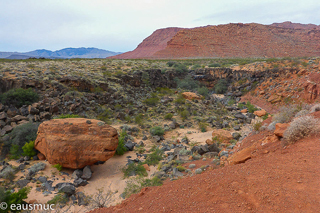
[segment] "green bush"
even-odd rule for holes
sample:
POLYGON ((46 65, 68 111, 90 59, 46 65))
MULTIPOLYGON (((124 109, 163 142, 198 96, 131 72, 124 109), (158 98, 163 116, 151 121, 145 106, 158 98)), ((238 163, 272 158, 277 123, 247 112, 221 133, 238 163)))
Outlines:
POLYGON ((194 80, 191 76, 187 76, 187 77, 181 80, 177 79, 177 85, 178 87, 186 90, 190 90, 197 89, 199 86, 199 82, 194 80))
POLYGON ((0 98, 1 102, 7 105, 13 105, 19 108, 20 107, 24 105, 30 105, 33 103, 38 101, 39 99, 39 95, 30 88, 28 89, 17 88, 19 89, 12 89, 0 95, 0 98))
POLYGON ((187 66, 184 64, 179 63, 175 63, 173 66, 176 72, 181 73, 187 72, 188 70, 187 66))
POLYGON ((185 98, 181 95, 183 94, 179 94, 175 100, 174 101, 175 103, 181 105, 181 104, 185 104, 185 98))
POLYGON ((52 198, 52 199, 47 202, 47 204, 66 204, 68 201, 69 200, 67 196, 63 193, 59 193, 52 198))
POLYGON ((185 121, 189 116, 189 112, 186 110, 184 110, 180 112, 180 115, 183 121, 185 121))
POLYGON ((173 114, 171 113, 169 113, 165 115, 164 118, 164 119, 169 120, 171 120, 173 116, 173 114))
POLYGON ((142 163, 132 163, 130 164, 124 168, 123 167, 124 176, 125 178, 130 176, 130 175, 134 173, 135 174, 139 176, 146 176, 148 175, 146 170, 144 166, 143 167, 142 163))
POLYGON ((207 130, 207 128, 208 124, 204 122, 199 122, 199 127, 201 131, 202 132, 206 132, 207 130))
POLYGON ((208 91, 207 87, 201 87, 197 89, 197 92, 201 95, 205 97, 208 97, 209 93, 209 89, 208 91))
POLYGON ((22 148, 24 157, 25 156, 27 156, 32 157, 36 155, 36 150, 34 149, 34 145, 35 141, 29 141, 29 143, 26 143, 22 148))
MULTIPOLYGON (((17 192, 12 193, 10 190, 6 190, 2 187, 0 187, 0 203, 4 202, 9 206, 13 204, 25 204, 27 203, 23 200, 28 198, 28 196, 27 196, 30 191, 30 188, 26 187, 25 187, 21 189, 17 192)), ((7 210, 0 210, 0 212, 1 212, 5 213, 10 212, 10 208, 5 209, 7 210)))
POLYGON ((155 126, 155 127, 150 128, 150 131, 151 135, 155 136, 155 135, 159 136, 163 136, 164 134, 164 129, 163 128, 159 126, 155 126))
POLYGON ((46 165, 46 164, 42 162, 38 162, 40 163, 37 163, 31 166, 28 170, 33 173, 37 173, 37 172, 45 169, 46 165))
POLYGON ((252 113, 257 110, 259 109, 257 108, 248 101, 246 104, 246 106, 248 110, 248 112, 252 113))
POLYGON ((157 148, 152 152, 153 153, 147 155, 147 157, 145 161, 146 164, 151 165, 156 165, 160 162, 159 161, 163 159, 162 155, 163 153, 163 151, 157 148))
POLYGON ((172 61, 168 61, 167 64, 168 67, 171 67, 177 63, 178 62, 172 61))
POLYGON ((18 158, 18 157, 23 155, 23 151, 22 148, 27 142, 36 140, 39 123, 26 123, 13 128, 12 132, 9 133, 7 139, 2 141, 3 142, 3 146, 1 152, 1 158, 5 158, 9 151, 14 158, 18 158))
POLYGON ((127 132, 124 130, 122 130, 119 137, 118 148, 117 146, 116 153, 118 155, 123 155, 127 150, 128 149, 124 146, 125 142, 125 140, 124 142, 126 135, 127 137, 127 132))
POLYGON ((155 96, 152 97, 144 100, 143 102, 149 106, 154 106, 159 102, 159 98, 155 96))
POLYGON ((225 94, 223 93, 227 92, 228 86, 228 82, 224 79, 220 79, 217 83, 214 88, 215 88, 215 92, 219 94, 225 94))
POLYGON ((8 166, 4 168, 0 173, 0 178, 2 178, 10 181, 10 182, 14 180, 16 172, 11 166, 8 166))
POLYGON ((212 63, 214 64, 209 64, 208 67, 221 67, 221 65, 217 63, 212 63))
POLYGON ((59 171, 61 171, 63 169, 62 165, 58 164, 56 164, 52 166, 57 169, 59 171))
POLYGON ((127 199, 130 195, 135 194, 140 192, 142 188, 147 187, 156 186, 160 186, 162 185, 162 181, 156 176, 151 179, 143 179, 142 177, 138 177, 134 179, 129 180, 125 189, 124 190, 124 195, 127 199))
POLYGON ((136 116, 135 117, 135 123, 141 125, 143 124, 143 117, 144 117, 142 113, 140 113, 136 116))
POLYGON ((73 118, 80 118, 80 116, 76 114, 62 114, 57 117, 55 118, 58 119, 73 118))

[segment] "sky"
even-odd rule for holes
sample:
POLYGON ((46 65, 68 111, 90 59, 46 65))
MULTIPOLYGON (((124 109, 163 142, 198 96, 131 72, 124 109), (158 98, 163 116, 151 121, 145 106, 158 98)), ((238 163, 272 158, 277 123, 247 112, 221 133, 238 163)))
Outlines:
POLYGON ((268 24, 287 21, 306 24, 310 23, 320 25, 320 0, 210 0, 0 0, 0 51, 14 52, 12 51, 25 52, 37 49, 57 50, 69 47, 93 47, 118 52, 125 52, 135 49, 139 43, 157 29, 169 27, 182 27, 186 28, 233 23, 254 23, 268 24))

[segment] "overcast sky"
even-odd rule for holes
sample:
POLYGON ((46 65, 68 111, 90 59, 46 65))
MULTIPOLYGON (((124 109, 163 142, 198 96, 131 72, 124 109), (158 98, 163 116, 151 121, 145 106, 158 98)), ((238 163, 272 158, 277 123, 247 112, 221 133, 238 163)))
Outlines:
POLYGON ((234 23, 254 23, 270 24, 276 22, 290 21, 294 22, 320 24, 320 0, 191 0, 0 0, 0 51, 29 51, 37 49, 43 49, 56 50, 68 47, 93 47, 120 52, 132 50, 145 38, 157 29, 168 27, 184 27, 188 28, 200 26, 234 23))

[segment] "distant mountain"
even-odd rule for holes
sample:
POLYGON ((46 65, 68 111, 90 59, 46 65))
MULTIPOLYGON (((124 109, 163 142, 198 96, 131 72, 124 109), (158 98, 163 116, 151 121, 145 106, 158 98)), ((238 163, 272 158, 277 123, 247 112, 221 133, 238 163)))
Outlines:
POLYGON ((104 58, 112 56, 122 53, 118 52, 114 52, 96 48, 86 48, 83 47, 79 48, 67 48, 55 51, 45 50, 47 49, 41 49, 28 52, 21 53, 17 52, 0 52, 0 58, 15 59, 25 59, 30 57, 34 57, 39 58, 37 57, 52 58, 104 58))

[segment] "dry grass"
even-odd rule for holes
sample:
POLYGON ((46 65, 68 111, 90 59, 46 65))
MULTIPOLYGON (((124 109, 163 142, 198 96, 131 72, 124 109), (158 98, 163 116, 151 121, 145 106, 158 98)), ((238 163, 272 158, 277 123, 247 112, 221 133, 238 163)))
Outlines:
POLYGON ((301 116, 303 117, 296 118, 290 125, 287 129, 284 134, 284 137, 288 142, 293 143, 298 140, 309 136, 313 134, 315 134, 319 132, 320 128, 320 120, 315 118, 311 116, 301 116))

